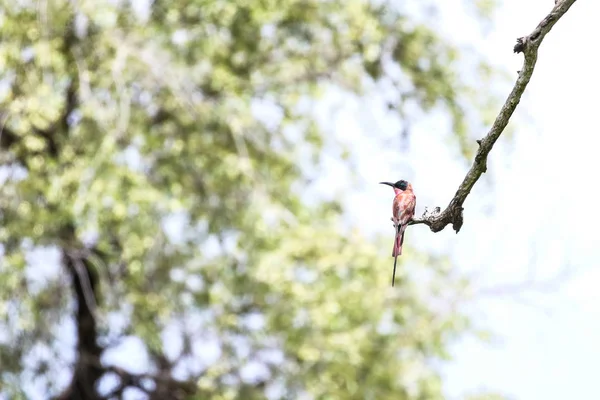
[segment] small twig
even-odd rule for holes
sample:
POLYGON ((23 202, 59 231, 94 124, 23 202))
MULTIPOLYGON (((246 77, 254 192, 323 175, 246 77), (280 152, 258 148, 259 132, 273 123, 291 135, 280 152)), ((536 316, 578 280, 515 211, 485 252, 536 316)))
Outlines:
POLYGON ((566 270, 547 280, 541 281, 530 279, 520 282, 502 284, 489 287, 484 287, 475 291, 474 296, 485 297, 496 297, 527 293, 535 293, 544 294, 553 293, 559 290, 562 285, 574 275, 574 272, 566 270))
POLYGON ((538 49, 547 33, 551 30, 554 25, 568 10, 576 0, 563 0, 557 2, 554 8, 538 25, 530 35, 517 39, 517 43, 514 47, 514 53, 524 53, 524 62, 514 87, 506 100, 487 135, 477 142, 479 146, 474 162, 447 208, 441 212, 430 212, 426 210, 420 218, 414 218, 409 224, 426 224, 434 232, 438 232, 444 229, 448 224, 452 224, 454 230, 458 233, 463 225, 463 204, 480 176, 487 171, 487 158, 495 143, 506 127, 513 113, 520 101, 521 97, 531 78, 537 59, 538 49))

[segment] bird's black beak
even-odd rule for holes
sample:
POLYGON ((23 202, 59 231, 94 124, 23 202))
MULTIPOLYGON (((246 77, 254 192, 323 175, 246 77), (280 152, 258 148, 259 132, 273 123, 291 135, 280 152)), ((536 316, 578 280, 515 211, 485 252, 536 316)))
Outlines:
POLYGON ((389 182, 380 182, 380 184, 388 185, 389 186, 394 187, 394 184, 389 182))

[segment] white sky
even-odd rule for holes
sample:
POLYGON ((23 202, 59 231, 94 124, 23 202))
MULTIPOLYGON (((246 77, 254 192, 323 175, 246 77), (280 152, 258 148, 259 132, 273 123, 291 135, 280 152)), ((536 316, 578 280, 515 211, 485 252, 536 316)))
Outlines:
MULTIPOLYGON (((433 234, 424 226, 411 227, 407 240, 418 249, 449 252, 455 265, 463 271, 476 274, 481 286, 498 288, 507 285, 521 285, 533 279, 535 288, 566 273, 575 272, 570 278, 557 279, 561 284, 544 292, 507 291, 503 296, 479 297, 472 311, 477 323, 493 330, 496 335, 493 345, 483 345, 469 338, 454 346, 455 362, 444 370, 446 391, 451 398, 480 389, 494 390, 521 399, 583 399, 600 398, 596 366, 600 356, 600 269, 596 268, 600 257, 600 216, 596 210, 600 195, 596 182, 600 166, 600 139, 597 118, 600 111, 600 61, 597 49, 599 36, 595 28, 600 10, 600 2, 580 0, 558 23, 542 44, 534 76, 513 118, 514 139, 501 138, 491 155, 488 169, 465 204, 465 225, 458 236, 448 226, 443 233, 433 234)), ((456 190, 467 169, 450 154, 448 143, 440 139, 440 131, 447 130, 445 123, 434 116, 413 127, 410 152, 406 154, 375 144, 356 116, 360 106, 354 104, 336 120, 338 135, 353 143, 353 150, 357 151, 363 191, 354 193, 347 205, 368 232, 389 233, 390 194, 376 183, 380 181, 406 178, 412 181, 417 195, 417 214, 421 214, 424 206, 445 206, 456 190)), ((496 67, 504 68, 515 80, 523 58, 511 52, 516 38, 529 34, 553 6, 553 0, 505 0, 494 20, 494 28, 487 37, 479 37, 469 17, 453 10, 454 0, 443 3, 444 28, 452 38, 486 53, 496 67)), ((380 117, 376 128, 393 135, 397 127, 380 117)), ((341 168, 332 163, 330 182, 343 175, 341 168)))

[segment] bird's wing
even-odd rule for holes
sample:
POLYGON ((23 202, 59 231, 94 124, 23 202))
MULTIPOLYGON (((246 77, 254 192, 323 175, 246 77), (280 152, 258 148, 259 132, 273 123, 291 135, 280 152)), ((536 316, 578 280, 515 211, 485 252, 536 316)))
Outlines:
POLYGON ((412 194, 407 194, 400 197, 397 203, 398 211, 398 219, 401 225, 407 224, 414 215, 416 204, 416 197, 412 194))
POLYGON ((397 222, 400 218, 401 212, 401 201, 399 197, 397 197, 394 199, 393 206, 393 216, 396 220, 397 222))

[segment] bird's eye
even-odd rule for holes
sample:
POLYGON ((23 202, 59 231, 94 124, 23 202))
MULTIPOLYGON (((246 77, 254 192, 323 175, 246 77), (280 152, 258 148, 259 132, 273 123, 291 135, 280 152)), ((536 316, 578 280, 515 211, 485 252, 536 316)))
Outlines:
POLYGON ((407 182, 403 180, 399 180, 401 181, 396 182, 395 187, 396 187, 401 190, 406 190, 407 186, 407 182))

